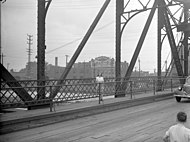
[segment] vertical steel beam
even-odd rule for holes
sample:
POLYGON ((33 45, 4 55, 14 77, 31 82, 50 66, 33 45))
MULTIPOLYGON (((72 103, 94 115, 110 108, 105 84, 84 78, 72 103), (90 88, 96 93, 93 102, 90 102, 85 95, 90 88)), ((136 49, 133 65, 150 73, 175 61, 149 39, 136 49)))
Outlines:
POLYGON ((56 85, 56 86, 53 91, 52 96, 49 97, 54 98, 57 94, 59 91, 61 86, 60 86, 66 78, 70 70, 78 57, 82 50, 89 38, 99 21, 100 19, 107 7, 110 2, 110 0, 106 0, 99 12, 98 14, 91 25, 81 42, 78 47, 71 59, 67 65, 64 71, 56 85))
POLYGON ((1 45, 2 45, 1 41, 2 37, 1 32, 1 9, 2 1, 0 1, 0 59, 0 63, 2 63, 2 56, 1 58, 2 54, 2 46, 1 45))
MULTIPOLYGON (((184 76, 188 76, 188 58, 189 54, 188 47, 188 38, 190 29, 189 31, 184 31, 184 37, 183 41, 184 49, 184 76)), ((188 13, 189 15, 188 9, 189 11, 188 5, 187 7, 184 3, 184 24, 188 24, 188 20, 189 16, 188 13)))
MULTIPOLYGON (((45 86, 45 0, 38 0, 38 25, 37 29, 38 33, 37 32, 38 37, 37 46, 37 74, 38 86, 45 86)), ((43 87, 39 87, 38 89, 38 93, 37 97, 38 99, 42 99, 45 98, 45 88, 43 87)))
POLYGON ((157 86, 157 91, 160 91, 161 89, 161 58, 162 42, 161 35, 161 31, 163 27, 163 7, 162 9, 161 4, 159 0, 158 2, 158 19, 157 23, 158 21, 157 25, 158 23, 157 30, 158 30, 157 33, 157 81, 158 79, 157 86))
POLYGON ((115 97, 118 97, 122 95, 120 93, 119 95, 120 90, 121 82, 120 83, 121 77, 121 16, 123 12, 124 6, 124 0, 116 0, 116 54, 115 52, 116 56, 115 71, 116 84, 115 88, 116 92, 115 97))
POLYGON ((157 7, 157 1, 159 0, 155 0, 152 8, 150 12, 149 16, 147 20, 144 28, 140 38, 139 40, 136 48, 131 61, 127 71, 125 75, 125 78, 128 79, 129 79, 129 76, 130 78, 132 72, 137 59, 141 49, 142 45, 144 41, 150 25, 156 9, 157 7))
POLYGON ((38 83, 37 83, 39 87, 38 90, 37 99, 44 99, 45 97, 45 65, 45 51, 46 47, 45 42, 45 20, 47 13, 47 11, 49 7, 52 0, 38 0, 38 25, 37 29, 38 33, 37 32, 38 37, 37 46, 37 77, 38 83), (47 6, 46 4, 47 2, 47 6))

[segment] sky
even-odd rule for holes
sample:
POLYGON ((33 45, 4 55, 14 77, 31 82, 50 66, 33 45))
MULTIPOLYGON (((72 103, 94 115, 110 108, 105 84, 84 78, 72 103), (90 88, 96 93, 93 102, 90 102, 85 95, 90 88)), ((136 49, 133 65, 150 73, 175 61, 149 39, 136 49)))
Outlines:
MULTIPOLYGON (((52 0, 46 18, 46 62, 55 65, 55 57, 58 57, 58 66, 65 66, 66 62, 66 55, 69 55, 68 60, 71 58, 81 41, 105 1, 106 0, 52 0)), ((18 71, 26 66, 28 59, 28 52, 27 54, 28 46, 27 42, 28 35, 32 35, 32 39, 33 39, 31 47, 32 50, 31 61, 37 61, 35 57, 37 54, 37 0, 8 0, 1 5, 1 29, 2 38, 1 36, 3 59, 3 64, 8 70, 13 69, 14 71, 18 71)), ((115 58, 115 0, 112 0, 106 10, 78 58, 76 62, 87 62, 99 56, 105 56, 115 58)), ((150 11, 139 14, 131 19, 125 28, 122 35, 121 50, 121 61, 125 61, 130 62, 139 39, 150 11)), ((152 72, 157 68, 157 15, 155 14, 151 24, 139 56, 141 70, 152 72)), ((169 46, 166 41, 165 47, 162 51, 162 66, 170 52, 169 46)), ((129 10, 142 8, 138 0, 134 0, 129 6, 129 10)), ((138 62, 134 67, 138 68, 138 62)), ((152 2, 149 3, 152 7, 152 2)), ((149 0, 143 0, 144 2, 149 0)))

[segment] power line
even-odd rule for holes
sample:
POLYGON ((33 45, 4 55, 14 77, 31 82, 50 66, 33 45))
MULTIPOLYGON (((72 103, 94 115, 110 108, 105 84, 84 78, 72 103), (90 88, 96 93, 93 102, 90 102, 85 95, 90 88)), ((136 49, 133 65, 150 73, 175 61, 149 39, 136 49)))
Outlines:
MULTIPOLYGON (((82 39, 82 37, 77 39, 76 39, 65 44, 61 46, 46 52, 46 54, 48 54, 52 52, 67 46, 78 41, 82 39)), ((114 21, 112 21, 104 25, 98 29, 93 32, 97 32, 107 27, 112 24, 113 24, 114 21)))

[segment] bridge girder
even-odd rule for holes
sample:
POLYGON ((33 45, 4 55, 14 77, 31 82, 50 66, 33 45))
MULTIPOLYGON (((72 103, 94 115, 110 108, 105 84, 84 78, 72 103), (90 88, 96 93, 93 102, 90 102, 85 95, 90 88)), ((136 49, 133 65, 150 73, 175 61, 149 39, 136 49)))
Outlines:
MULTIPOLYGON (((172 16, 171 17, 171 20, 173 20, 175 25, 178 22, 174 21, 176 20, 174 17, 175 14, 172 15, 169 9, 167 8, 170 6, 178 5, 182 5, 182 3, 170 1, 166 1, 168 2, 166 5, 165 0, 163 0, 164 4, 162 3, 161 5, 161 1, 158 1, 157 5, 155 5, 151 8, 148 8, 149 1, 145 4, 143 4, 140 0, 139 2, 142 6, 144 8, 140 9, 132 10, 125 12, 124 10, 123 14, 122 14, 118 16, 124 17, 124 13, 125 14, 131 15, 131 13, 136 13, 131 16, 127 17, 128 18, 125 17, 126 22, 121 23, 119 23, 125 25, 123 26, 124 28, 131 18, 132 17, 139 13, 150 9, 154 9, 156 7, 158 10, 158 50, 157 48, 158 54, 157 60, 158 74, 158 80, 162 81, 161 80, 161 50, 162 42, 163 42, 161 38, 162 35, 161 30, 164 28, 168 29, 166 31, 167 36, 168 34, 168 39, 170 43, 171 51, 172 49, 172 54, 175 54, 173 58, 174 58, 174 63, 175 63, 178 75, 178 76, 183 77, 184 75, 186 76, 188 75, 187 70, 188 72, 188 64, 187 60, 188 58, 187 54, 188 52, 186 48, 186 56, 184 55, 185 60, 184 63, 184 74, 183 71, 182 66, 179 61, 179 57, 178 53, 176 49, 175 41, 173 37, 172 26, 174 26, 169 23, 168 23, 170 19, 169 19, 168 15, 172 16), (161 12, 164 11, 165 11, 165 13, 161 12), (166 18, 164 21, 164 17, 166 18)), ((146 24, 140 38, 137 46, 134 53, 126 73, 125 76, 125 80, 122 84, 121 87, 118 92, 124 92, 126 86, 124 82, 126 82, 130 77, 137 59, 139 53, 141 49, 143 42, 143 41, 148 30, 149 26, 146 24)), ((116 43, 120 42, 122 40, 116 38, 116 43)), ((126 5, 125 4, 124 9, 126 8, 130 1, 128 1, 126 5)), ((116 72, 116 76, 119 76, 120 72, 116 72)), ((148 18, 147 22, 151 22, 151 19, 148 18)), ((188 44, 188 39, 186 39, 186 44, 188 44)), ((123 1, 119 1, 117 2, 123 3, 123 1)), ((118 29, 120 29, 116 27, 116 31, 118 29)), ((118 51, 119 54, 122 51, 118 51)), ((154 0, 154 4, 156 1, 157 0, 154 0)), ((118 63, 119 64, 119 62, 116 62, 116 64, 118 63)), ((188 29, 186 25, 186 29, 188 29)), ((119 66, 119 65, 115 65, 117 66, 115 67, 119 66)), ((117 10, 119 11, 119 9, 116 9, 117 10)), ((188 16, 187 20, 189 18, 188 16)), ((122 33, 123 32, 119 33, 122 34, 122 33)), ((183 81, 180 82, 183 83, 183 81)), ((115 44, 118 45, 120 44, 115 44)), ((118 57, 117 53, 116 54, 118 57)), ((159 81, 158 84, 159 86, 159 81)), ((116 7, 117 8, 117 4, 116 7)))
MULTIPOLYGON (((115 68, 116 74, 115 73, 116 79, 116 81, 120 81, 121 75, 120 65, 121 55, 121 38, 123 30, 126 25, 131 18, 137 14, 141 12, 149 10, 154 11, 154 9, 159 8, 158 4, 155 5, 157 6, 149 7, 149 5, 151 0, 150 0, 145 4, 139 0, 138 0, 141 5, 142 5, 142 9, 136 10, 125 11, 126 8, 130 1, 130 0, 126 2, 123 0, 117 0, 116 3, 116 70, 115 68), (126 22, 121 22, 122 18, 126 20, 126 22), (132 17, 129 13, 135 13, 132 17), (128 14, 128 18, 125 17, 125 14, 128 14)), ((42 25, 38 27, 38 56, 38 78, 39 84, 37 85, 44 86, 45 84, 45 16, 47 12, 47 7, 49 7, 49 5, 45 8, 45 1, 43 0, 38 0, 39 4, 40 2, 43 13, 40 17, 40 15, 37 16, 39 17, 38 22, 44 25, 42 28, 42 25), (41 17, 41 22, 40 20, 41 17)), ((126 73, 125 77, 128 78, 130 77, 132 72, 139 53, 141 49, 143 42, 149 27, 149 24, 145 25, 145 26, 136 48, 136 50, 133 56, 128 69, 126 73)), ((82 42, 79 46, 77 50, 80 48, 80 51, 77 51, 75 53, 68 64, 65 71, 62 75, 57 85, 61 84, 66 78, 71 68, 81 51, 86 41, 82 42)), ((160 71, 161 65, 161 45, 159 45, 158 50, 159 54, 158 59, 158 76, 161 77, 161 69, 160 71)), ((167 4, 164 6, 167 7, 173 5, 178 5, 181 3, 177 2, 173 2, 172 0, 167 0, 167 4)), ((44 98, 44 91, 41 92, 43 93, 39 93, 39 98, 44 98)), ((52 96, 55 96, 59 89, 60 88, 56 88, 54 91, 54 95, 52 96)), ((150 23, 152 18, 147 19, 147 23, 150 23)), ((163 26, 163 20, 160 26, 160 31, 163 26)), ((86 37, 84 37, 84 40, 89 38, 90 34, 86 37)), ((188 67, 187 63, 184 62, 184 66, 188 67)), ((161 38, 161 32, 158 33, 158 37, 160 36, 161 38)), ((108 0, 104 3, 109 3, 108 0)), ((49 0, 49 4, 50 4, 51 0, 49 0)), ((154 0, 155 4, 157 0, 154 0)), ((107 6, 106 6, 104 10, 105 10, 107 6)), ((159 40, 161 39, 160 37, 159 40)))

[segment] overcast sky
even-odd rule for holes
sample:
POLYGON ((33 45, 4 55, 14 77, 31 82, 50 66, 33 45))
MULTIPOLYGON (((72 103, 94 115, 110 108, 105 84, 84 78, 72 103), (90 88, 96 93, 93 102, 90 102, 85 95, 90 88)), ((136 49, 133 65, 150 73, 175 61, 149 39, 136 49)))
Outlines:
MULTIPOLYGON (((68 55, 70 59, 77 48, 80 42, 99 11, 105 0, 53 0, 49 8, 46 19, 46 62, 55 65, 55 57, 58 57, 58 62, 59 66, 65 66, 66 60, 66 55, 68 55)), ((7 0, 2 6, 2 52, 4 55, 4 66, 17 71, 25 67, 28 58, 27 47, 28 49, 27 38, 27 34, 33 35, 31 61, 36 61, 37 49, 37 0, 7 0)), ((115 0, 112 0, 84 48, 76 62, 90 61, 93 58, 100 56, 107 56, 115 59, 115 0)), ((124 61, 130 62, 144 26, 150 11, 147 11, 136 16, 130 21, 126 27, 122 36, 122 47, 121 60, 124 61)), ((157 67, 157 15, 156 12, 140 53, 139 58, 141 62, 141 70, 153 72, 157 67)), ((163 65, 169 52, 169 45, 166 45, 162 52, 162 63, 163 65)), ((129 9, 129 10, 141 8, 140 3, 133 3, 129 9)), ((134 66, 138 68, 138 63, 134 66)))

